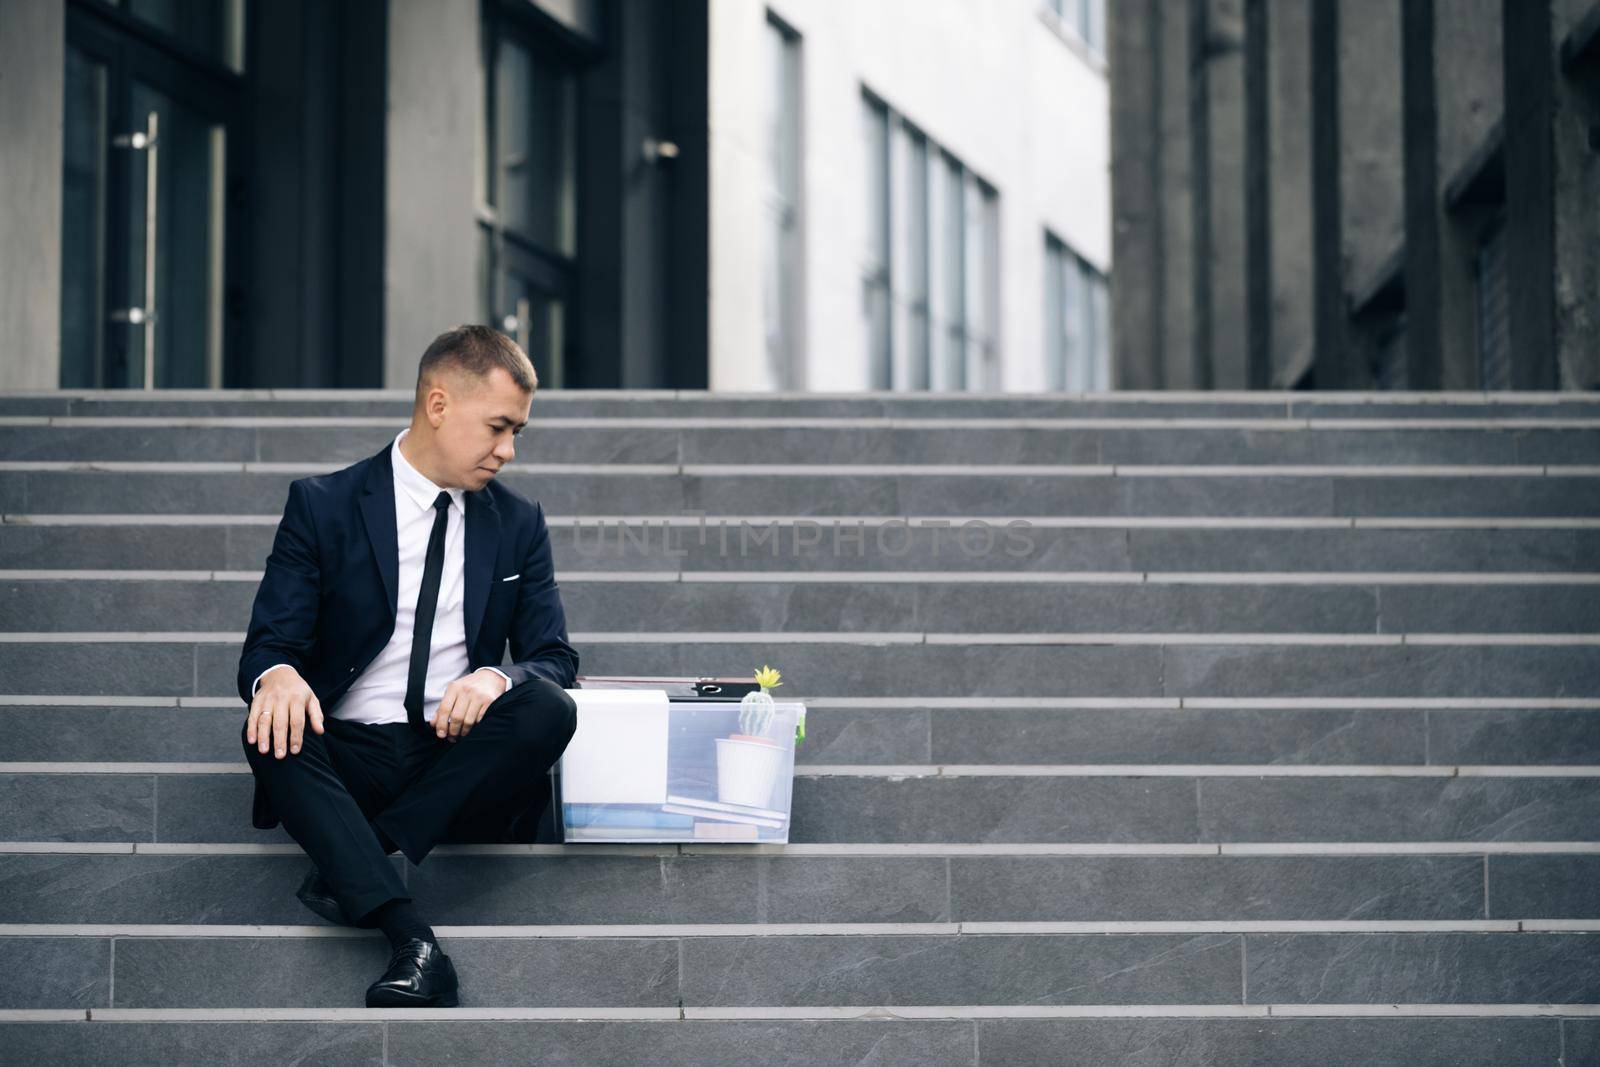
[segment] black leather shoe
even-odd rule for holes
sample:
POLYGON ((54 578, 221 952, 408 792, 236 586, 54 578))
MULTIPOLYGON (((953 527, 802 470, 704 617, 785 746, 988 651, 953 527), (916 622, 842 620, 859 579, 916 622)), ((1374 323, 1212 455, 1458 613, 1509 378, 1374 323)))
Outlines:
POLYGON ((345 913, 317 868, 313 866, 303 880, 296 892, 297 899, 311 911, 320 917, 337 924, 351 926, 355 925, 345 913))
POLYGON ((437 944, 419 939, 410 939, 395 949, 385 974, 369 987, 366 994, 366 1007, 455 1007, 459 1004, 457 975, 450 959, 437 944))

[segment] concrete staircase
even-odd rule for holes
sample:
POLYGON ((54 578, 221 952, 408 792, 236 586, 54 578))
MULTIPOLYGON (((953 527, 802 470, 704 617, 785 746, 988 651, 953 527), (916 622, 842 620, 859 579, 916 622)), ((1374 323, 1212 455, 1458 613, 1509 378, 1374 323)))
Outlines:
POLYGON ((251 830, 234 673, 251 600, 291 480, 375 453, 407 420, 408 392, 162 393, 0 395, 0 1059, 17 1061, 1097 1064, 1600 1063, 1600 397, 1566 394, 1134 394, 1006 397, 558 393, 540 396, 505 482, 546 507, 572 633, 586 673, 743 672, 771 662, 812 709, 797 771, 791 845, 454 847, 408 875, 464 977, 460 1011, 375 1013, 356 1006, 386 957, 376 936, 318 924, 291 896, 307 863, 284 835, 251 830))

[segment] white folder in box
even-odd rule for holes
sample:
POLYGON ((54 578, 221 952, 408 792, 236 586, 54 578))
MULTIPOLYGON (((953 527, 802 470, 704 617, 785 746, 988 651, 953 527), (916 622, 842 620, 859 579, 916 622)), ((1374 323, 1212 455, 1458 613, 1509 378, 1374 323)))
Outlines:
POLYGON ((665 690, 567 689, 577 708, 577 727, 560 760, 562 803, 664 804, 667 794, 669 701, 665 690))

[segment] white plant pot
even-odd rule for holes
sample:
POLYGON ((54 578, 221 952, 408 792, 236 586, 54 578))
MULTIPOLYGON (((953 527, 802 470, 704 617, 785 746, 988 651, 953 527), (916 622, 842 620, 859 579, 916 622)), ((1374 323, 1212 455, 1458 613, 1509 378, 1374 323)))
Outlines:
POLYGON ((720 802, 767 808, 785 755, 779 745, 725 738, 717 738, 717 770, 718 798, 720 802))

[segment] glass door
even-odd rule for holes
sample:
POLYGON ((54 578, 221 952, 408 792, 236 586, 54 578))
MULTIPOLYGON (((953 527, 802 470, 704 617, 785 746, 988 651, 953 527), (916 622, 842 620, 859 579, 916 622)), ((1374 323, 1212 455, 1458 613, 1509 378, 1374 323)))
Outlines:
POLYGON ((480 131, 478 170, 478 289, 484 318, 518 342, 534 365, 542 387, 559 388, 569 383, 568 358, 574 342, 569 317, 576 291, 577 199, 577 80, 573 66, 519 19, 491 4, 485 11, 485 126, 480 131))
MULTIPOLYGON (((134 3, 126 15, 98 3, 70 9, 67 51, 63 205, 62 386, 98 388, 218 388, 223 385, 226 338, 225 294, 229 271, 228 183, 241 92, 237 73, 228 69, 228 57, 198 56, 177 32, 193 20, 167 26, 149 19, 149 4, 134 3)), ((240 17, 238 4, 223 1, 210 25, 226 26, 240 17)))

